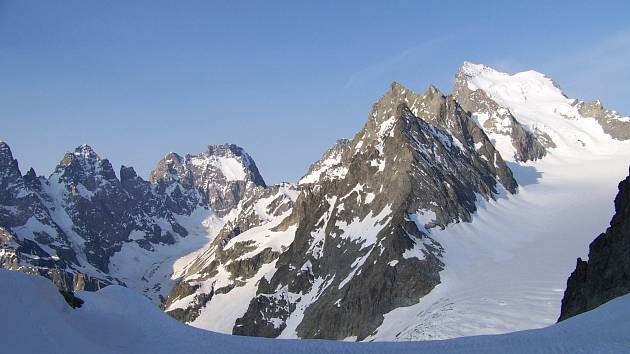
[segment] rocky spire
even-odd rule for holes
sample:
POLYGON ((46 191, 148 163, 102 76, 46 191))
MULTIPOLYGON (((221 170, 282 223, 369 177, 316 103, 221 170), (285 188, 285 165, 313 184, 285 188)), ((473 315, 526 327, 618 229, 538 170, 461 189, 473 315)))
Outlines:
POLYGON ((64 181, 65 183, 80 184, 84 186, 88 191, 93 191, 106 181, 113 184, 118 185, 119 181, 109 160, 100 158, 89 145, 84 144, 79 146, 72 152, 66 153, 55 169, 50 178, 55 180, 64 181))
POLYGON ((20 180, 22 176, 18 165, 18 161, 13 158, 12 152, 8 144, 0 140, 0 186, 1 190, 6 190, 9 185, 16 183, 20 180))

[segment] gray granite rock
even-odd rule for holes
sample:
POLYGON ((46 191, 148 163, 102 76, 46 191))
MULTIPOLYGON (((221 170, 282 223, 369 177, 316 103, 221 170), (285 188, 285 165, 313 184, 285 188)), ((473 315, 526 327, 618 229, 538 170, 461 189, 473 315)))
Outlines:
POLYGON ((575 103, 581 116, 594 118, 598 121, 605 133, 618 140, 626 140, 630 139, 630 117, 623 117, 616 111, 605 109, 599 100, 590 102, 576 101, 575 103))
POLYGON ((578 258, 576 268, 570 276, 568 280, 562 303, 559 321, 563 320, 593 309, 617 297, 630 293, 630 175, 618 185, 619 191, 615 199, 615 213, 606 232, 599 235, 591 244, 589 248, 589 257, 588 262, 578 258))

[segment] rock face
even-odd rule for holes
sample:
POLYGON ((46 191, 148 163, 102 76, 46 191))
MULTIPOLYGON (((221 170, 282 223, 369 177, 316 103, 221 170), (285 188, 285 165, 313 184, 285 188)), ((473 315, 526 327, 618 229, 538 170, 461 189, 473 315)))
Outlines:
POLYGON ((52 200, 49 204, 50 208, 63 208, 73 226, 69 231, 79 236, 84 242, 83 252, 87 261, 104 272, 108 272, 108 261, 110 256, 120 249, 120 244, 127 239, 132 227, 131 216, 127 209, 130 202, 128 194, 124 191, 108 159, 101 159, 88 145, 82 145, 73 152, 66 154, 48 180, 42 185, 45 192, 52 200))
POLYGON ((605 132, 615 139, 620 140, 626 140, 630 139, 630 117, 623 117, 615 111, 605 109, 599 100, 590 102, 576 101, 575 104, 579 112, 582 116, 595 118, 600 124, 605 132))
POLYGON ((427 228, 440 227, 452 222, 467 221, 475 210, 475 197, 492 198, 499 192, 498 180, 504 189, 513 193, 517 187, 511 173, 486 136, 451 96, 445 96, 432 86, 423 94, 417 94, 394 82, 391 88, 374 106, 365 127, 351 140, 338 143, 322 157, 302 180, 304 186, 291 214, 281 225, 286 228, 296 225, 295 240, 278 258, 275 272, 260 279, 255 298, 250 302, 246 313, 236 321, 233 334, 274 337, 294 333, 299 337, 340 339, 355 337, 360 340, 371 334, 382 322, 384 314, 395 308, 414 304, 440 282, 438 273, 442 269, 441 246, 430 238, 427 228))
POLYGON ((562 303, 560 321, 593 309, 617 297, 630 293, 630 175, 619 184, 619 191, 615 199, 615 213, 606 232, 599 235, 591 244, 589 248, 589 258, 587 262, 578 258, 576 268, 567 281, 567 286, 562 303))

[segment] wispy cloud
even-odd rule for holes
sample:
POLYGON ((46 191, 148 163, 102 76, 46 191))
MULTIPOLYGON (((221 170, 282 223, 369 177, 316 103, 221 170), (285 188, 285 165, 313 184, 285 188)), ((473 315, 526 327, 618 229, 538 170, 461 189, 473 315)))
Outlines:
POLYGON ((351 75, 344 86, 344 90, 360 86, 366 82, 376 78, 381 77, 390 73, 398 67, 410 60, 418 61, 419 58, 426 58, 435 54, 444 43, 444 38, 435 38, 420 43, 412 47, 406 49, 395 55, 387 57, 378 62, 359 71, 351 75))
MULTIPOLYGON (((567 79, 566 88, 593 99, 599 93, 614 96, 626 96, 625 101, 630 94, 630 87, 627 83, 630 79, 630 30, 617 32, 594 43, 588 43, 578 48, 568 51, 566 55, 557 58, 548 63, 549 69, 559 73, 567 79)), ((630 109, 630 105, 626 105, 626 109, 630 109)))
POLYGON ((559 83, 566 94, 573 98, 588 100, 599 99, 610 108, 616 109, 625 114, 630 113, 630 84, 630 29, 628 29, 597 38, 593 41, 584 42, 577 46, 569 46, 561 51, 554 51, 552 55, 545 53, 533 54, 529 56, 499 58, 489 61, 487 64, 498 70, 506 72, 513 72, 532 69, 547 74, 559 83))

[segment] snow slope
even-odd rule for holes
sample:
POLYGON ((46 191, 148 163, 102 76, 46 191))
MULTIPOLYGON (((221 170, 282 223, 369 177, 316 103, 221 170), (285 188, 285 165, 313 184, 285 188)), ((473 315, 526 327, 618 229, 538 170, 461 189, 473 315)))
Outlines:
MULTIPOLYGON (((559 315, 561 300, 568 276, 574 268, 576 257, 586 257, 589 243, 606 228, 613 213, 613 203, 618 182, 626 176, 630 159, 630 142, 615 140, 605 133, 595 119, 581 116, 552 80, 539 73, 531 71, 509 75, 484 66, 466 63, 463 68, 470 77, 468 83, 470 90, 482 89, 494 100, 512 112, 516 119, 530 129, 538 129, 548 134, 556 144, 542 160, 525 163, 508 162, 520 186, 518 195, 505 195, 496 201, 478 200, 478 209, 471 222, 448 225, 444 230, 432 229, 430 236, 446 248, 445 270, 440 273, 442 283, 416 305, 397 309, 387 314, 384 322, 371 340, 409 340, 445 338, 484 334, 494 334, 541 327, 555 323, 559 315)), ((507 161, 513 154, 512 145, 494 142, 507 161)), ((491 139, 501 136, 488 133, 491 139)))
POLYGON ((212 211, 204 208, 197 208, 189 215, 177 215, 177 221, 186 228, 190 235, 186 237, 178 237, 175 244, 171 245, 161 244, 155 245, 152 250, 148 250, 133 242, 125 243, 119 252, 115 253, 110 260, 110 274, 116 278, 123 281, 127 286, 143 293, 157 303, 164 297, 168 295, 174 285, 176 279, 180 277, 185 267, 189 263, 213 241, 214 237, 226 221, 217 217, 212 211))
POLYGON ((77 295, 86 301, 80 309, 70 309, 51 282, 43 278, 0 269, 0 310, 3 316, 0 332, 0 344, 3 352, 36 353, 214 353, 373 353, 393 352, 400 353, 430 352, 435 353, 547 353, 551 352, 594 353, 623 353, 630 349, 630 295, 616 299, 592 311, 544 329, 519 332, 505 335, 468 337, 442 341, 391 343, 351 343, 317 340, 285 340, 230 336, 201 330, 179 323, 158 310, 148 299, 130 289, 117 286, 109 286, 95 293, 83 292, 77 295))

